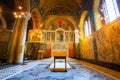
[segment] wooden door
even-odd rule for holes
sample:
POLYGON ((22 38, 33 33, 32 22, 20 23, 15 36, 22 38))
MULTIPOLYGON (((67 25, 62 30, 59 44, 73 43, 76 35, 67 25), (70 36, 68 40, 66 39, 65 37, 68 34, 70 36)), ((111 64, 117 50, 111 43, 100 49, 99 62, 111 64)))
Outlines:
POLYGON ((68 47, 69 57, 71 57, 71 58, 75 57, 74 47, 74 43, 69 43, 68 47))
POLYGON ((46 43, 46 50, 45 53, 46 51, 45 57, 51 57, 51 43, 46 43))

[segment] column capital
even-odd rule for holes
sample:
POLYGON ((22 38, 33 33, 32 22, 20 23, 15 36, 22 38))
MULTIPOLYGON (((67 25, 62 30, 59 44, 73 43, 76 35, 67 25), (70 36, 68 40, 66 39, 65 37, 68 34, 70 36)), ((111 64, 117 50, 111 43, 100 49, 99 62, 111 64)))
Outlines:
POLYGON ((25 12, 24 19, 25 17, 28 21, 30 19, 31 15, 29 12, 25 12))
POLYGON ((24 18, 28 20, 30 19, 31 15, 29 12, 25 12, 19 11, 21 12, 14 12, 15 19, 16 18, 24 18))

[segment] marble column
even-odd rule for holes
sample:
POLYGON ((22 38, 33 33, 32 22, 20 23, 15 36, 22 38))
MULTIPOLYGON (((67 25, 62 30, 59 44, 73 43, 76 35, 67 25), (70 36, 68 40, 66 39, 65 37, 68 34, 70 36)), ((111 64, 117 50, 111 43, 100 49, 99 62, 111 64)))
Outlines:
POLYGON ((20 19, 16 18, 13 31, 12 37, 10 41, 10 44, 8 52, 8 63, 11 63, 9 64, 13 63, 14 59, 15 51, 17 42, 18 32, 20 21, 20 19))
POLYGON ((17 43, 15 56, 14 63, 17 64, 22 64, 23 63, 24 53, 25 46, 26 36, 27 29, 28 21, 30 18, 30 13, 26 12, 24 17, 22 17, 20 22, 21 22, 19 25, 18 38, 17 43))
POLYGON ((80 55, 79 57, 80 53, 78 52, 80 52, 79 48, 80 50, 79 45, 79 30, 77 28, 75 31, 75 58, 78 59, 79 59, 80 55))

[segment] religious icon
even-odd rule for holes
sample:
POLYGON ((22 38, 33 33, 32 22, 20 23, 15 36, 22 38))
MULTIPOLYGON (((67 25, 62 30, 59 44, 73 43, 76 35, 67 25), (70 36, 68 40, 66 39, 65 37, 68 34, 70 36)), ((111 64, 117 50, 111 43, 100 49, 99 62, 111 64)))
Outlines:
POLYGON ((64 39, 64 35, 62 30, 58 30, 60 31, 57 31, 56 35, 57 39, 58 42, 62 42, 64 39))
POLYGON ((32 41, 42 41, 42 32, 33 32, 32 35, 32 41))
POLYGON ((47 41, 50 41, 50 32, 47 32, 47 41))
POLYGON ((51 41, 55 41, 55 32, 51 32, 51 41))

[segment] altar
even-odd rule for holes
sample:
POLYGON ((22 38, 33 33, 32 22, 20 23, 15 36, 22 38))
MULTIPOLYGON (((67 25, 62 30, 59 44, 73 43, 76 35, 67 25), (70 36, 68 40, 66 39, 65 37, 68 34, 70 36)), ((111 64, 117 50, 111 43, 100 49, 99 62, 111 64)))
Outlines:
MULTIPOLYGON (((67 48, 66 48, 64 43, 59 43, 60 47, 55 47, 52 49, 52 54, 54 58, 54 68, 51 70, 54 72, 58 71, 63 72, 63 71, 66 72, 67 70, 67 65, 66 65, 67 61, 66 59, 67 55, 67 48), (64 59, 65 63, 65 65, 64 63, 65 67, 63 68, 56 68, 55 63, 56 65, 56 59, 64 59)), ((57 45, 58 46, 58 42, 57 45)), ((56 45, 55 43, 54 45, 56 45)))
POLYGON ((54 30, 29 30, 28 40, 26 44, 27 44, 26 51, 27 51, 26 54, 27 52, 26 56, 30 59, 43 59, 43 57, 46 58, 50 57, 59 56, 74 57, 74 31, 68 30, 65 29, 60 27, 61 28, 58 28, 54 30), (42 55, 44 56, 41 56, 42 55))

